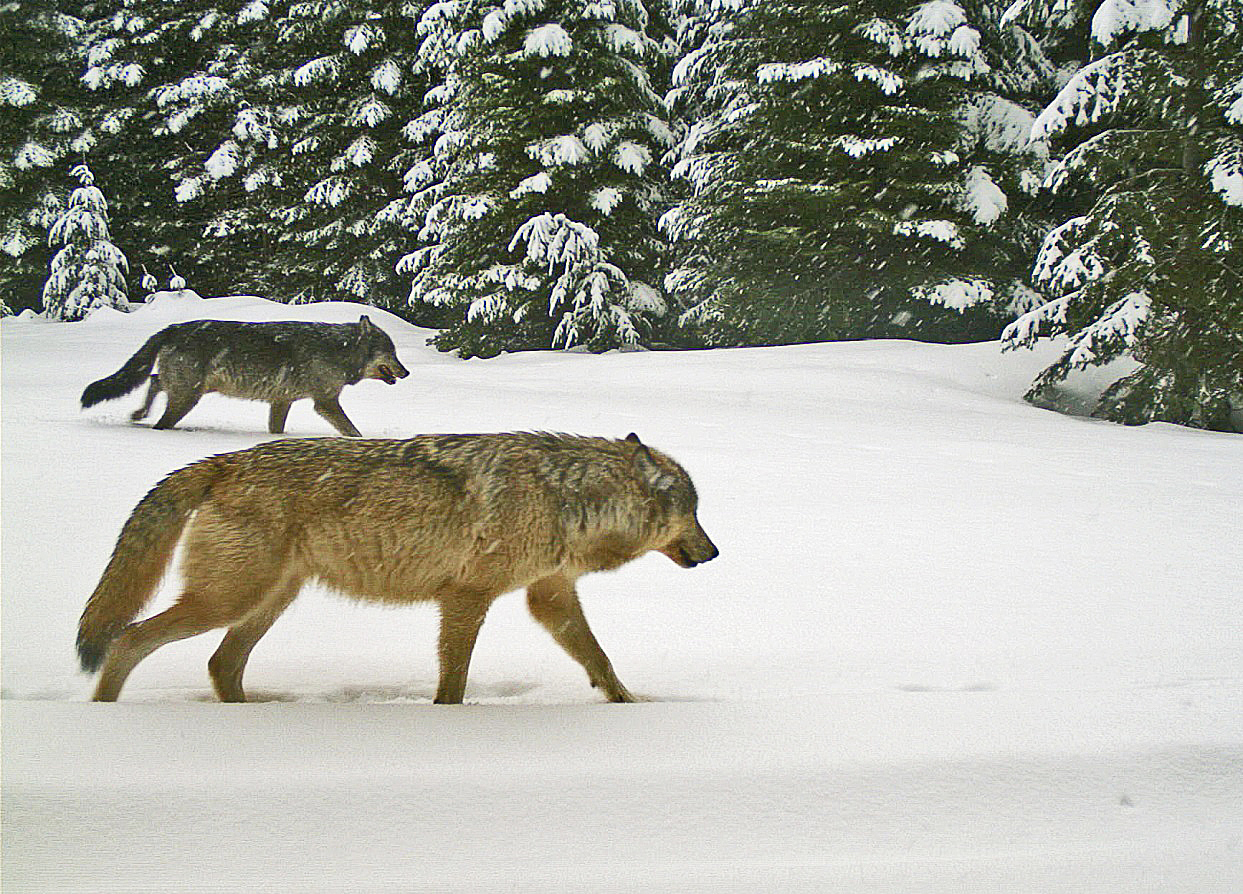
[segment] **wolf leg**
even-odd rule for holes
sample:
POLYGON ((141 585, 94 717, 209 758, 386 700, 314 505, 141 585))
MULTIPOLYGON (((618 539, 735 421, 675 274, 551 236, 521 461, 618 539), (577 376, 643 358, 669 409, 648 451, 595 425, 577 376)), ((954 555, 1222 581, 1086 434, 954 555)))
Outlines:
POLYGON ((269 425, 269 432, 273 434, 280 434, 284 432, 287 417, 292 403, 288 401, 275 400, 270 402, 269 425))
POLYGON ((314 399, 314 407, 317 413, 331 424, 343 435, 353 437, 361 437, 361 434, 345 414, 341 407, 337 396, 314 399))
POLYGON ((153 428, 163 430, 173 428, 198 402, 202 396, 201 392, 176 392, 168 391, 168 402, 164 412, 160 419, 154 424, 153 428))
POLYGON ((228 630, 215 653, 209 659, 208 666, 214 689, 221 702, 246 702, 242 684, 242 677, 250 654, 254 647, 297 596, 303 583, 300 579, 290 579, 273 589, 262 607, 228 630))
POLYGON ((532 584, 527 591, 528 608, 535 619, 546 628, 561 647, 585 669, 593 687, 601 688, 611 702, 634 702, 634 698, 617 677, 611 663, 588 626, 572 581, 560 575, 555 575, 532 584))
POLYGON ((454 594, 440 601, 441 619, 439 641, 439 681, 435 704, 461 704, 464 696, 469 664, 481 625, 491 602, 491 598, 482 598, 475 594, 454 594))
POLYGON ((161 391, 158 375, 154 374, 150 376, 148 389, 142 406, 131 414, 131 421, 139 421, 147 417, 156 398, 161 391))
POLYGON ((218 617, 203 613, 198 606, 179 603, 153 617, 129 626, 113 643, 109 650, 93 697, 95 701, 116 701, 129 674, 140 661, 162 645, 202 633, 224 625, 218 617))

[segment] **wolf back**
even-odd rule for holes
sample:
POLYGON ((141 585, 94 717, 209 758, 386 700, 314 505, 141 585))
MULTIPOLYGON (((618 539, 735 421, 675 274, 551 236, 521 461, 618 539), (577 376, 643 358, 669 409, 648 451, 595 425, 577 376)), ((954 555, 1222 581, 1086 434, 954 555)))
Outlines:
POLYGON ((435 601, 441 613, 437 702, 460 703, 475 640, 490 603, 502 593, 526 587, 528 609, 612 702, 632 700, 586 622, 574 585, 580 575, 615 568, 655 549, 686 569, 715 558, 719 552, 697 520, 698 497, 689 475, 675 460, 630 436, 623 440, 531 433, 481 435, 425 435, 406 440, 290 439, 206 459, 170 474, 139 503, 124 526, 116 548, 80 619, 78 650, 84 670, 103 668, 94 698, 114 701, 136 663, 162 644, 222 627, 229 629, 208 665, 213 687, 223 701, 243 701, 242 675, 250 650, 297 595, 305 581, 315 579, 353 598, 390 604, 435 601), (148 603, 186 526, 183 551, 184 592, 171 608, 137 623, 131 623, 148 603))
POLYGON ((270 403, 269 432, 282 434, 290 405, 298 399, 311 398, 317 412, 345 436, 360 435, 339 405, 339 394, 344 387, 370 377, 392 384, 409 373, 398 359, 391 338, 364 315, 357 323, 341 324, 297 322, 253 323, 203 320, 171 325, 150 338, 116 373, 88 385, 80 398, 83 409, 125 395, 149 379, 150 384, 143 406, 131 415, 135 421, 146 417, 161 390, 169 397, 166 409, 153 428, 166 430, 176 425, 207 392, 270 403))

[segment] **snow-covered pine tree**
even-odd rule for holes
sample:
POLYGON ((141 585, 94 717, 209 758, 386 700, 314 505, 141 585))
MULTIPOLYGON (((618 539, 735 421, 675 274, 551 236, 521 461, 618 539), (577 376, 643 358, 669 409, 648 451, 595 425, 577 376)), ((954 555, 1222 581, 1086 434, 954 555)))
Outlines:
POLYGON ((427 4, 400 0, 368 4, 353 0, 315 0, 282 4, 272 17, 277 39, 270 59, 266 104, 240 111, 234 131, 238 142, 258 140, 267 146, 262 163, 246 172, 247 186, 268 195, 279 227, 276 234, 284 300, 302 301, 346 297, 386 306, 404 306, 409 285, 393 271, 409 244, 403 174, 428 154, 401 135, 404 124, 422 111, 422 99, 431 84, 418 59, 417 25, 427 4), (271 136, 268 120, 280 123, 280 141, 271 136), (250 121, 263 122, 252 135, 250 121))
MULTIPOLYGON (((671 0, 670 11, 676 62, 671 72, 669 88, 665 98, 678 139, 663 158, 670 170, 699 153, 704 136, 716 133, 728 117, 747 105, 751 80, 748 69, 731 64, 728 52, 736 15, 748 0, 671 0)), ((662 223, 670 228, 678 247, 671 257, 677 268, 663 279, 666 290, 682 304, 681 322, 689 329, 708 335, 720 310, 707 272, 714 266, 705 241, 691 239, 678 223, 693 192, 685 177, 674 180, 670 197, 676 210, 662 223)))
POLYGON ((51 259, 50 273, 42 293, 45 316, 53 319, 71 321, 82 319, 96 308, 104 306, 124 307, 127 303, 124 273, 128 268, 126 257, 110 240, 106 199, 94 183, 94 178, 86 164, 78 164, 70 173, 81 183, 71 194, 66 208, 49 229, 48 244, 62 246, 51 259))
POLYGON ((665 286, 692 306, 715 343, 765 343, 889 335, 954 340, 995 335, 1015 296, 1022 244, 996 224, 1007 202, 987 161, 990 155, 1024 153, 1026 139, 997 140, 990 130, 1009 133, 1023 109, 996 94, 998 76, 991 63, 1003 58, 982 7, 944 0, 916 3, 893 0, 831 5, 813 0, 701 1, 693 11, 708 19, 704 42, 674 69, 674 108, 695 107, 673 173, 690 185, 691 196, 664 215, 660 225, 681 250, 678 264, 665 286))
POLYGON ((270 47, 269 0, 165 0, 155 4, 140 0, 99 0, 94 5, 83 83, 93 94, 99 115, 98 144, 92 155, 101 171, 101 184, 119 210, 118 238, 131 247, 135 262, 157 270, 172 262, 209 295, 261 290, 259 273, 274 263, 271 217, 257 202, 250 202, 237 173, 249 160, 229 152, 240 144, 228 144, 270 47))
MULTIPOLYGON (((1243 3, 1238 0, 1103 0, 1090 23, 1098 56, 1077 72, 1035 122, 1035 133, 1058 138, 1065 153, 1047 179, 1048 189, 1078 203, 1078 213, 1048 233, 1031 274, 1050 299, 1014 322, 1002 336, 1010 347, 1031 345, 1040 335, 1069 334, 1063 355, 1038 377, 1027 397, 1036 402, 1048 400, 1051 389, 1075 370, 1131 354, 1141 365, 1105 391, 1095 413, 1126 424, 1160 420, 1229 431, 1243 406, 1243 206, 1243 3)), ((1029 13, 1021 0, 1007 13, 1014 18, 1029 13)))
POLYGON ((434 3, 421 22, 424 58, 448 71, 447 82, 428 96, 442 106, 409 125, 411 135, 436 133, 434 162, 415 165, 406 175, 413 209, 426 209, 420 238, 431 243, 405 256, 398 269, 412 278, 411 300, 458 308, 458 319, 438 336, 437 345, 467 355, 491 356, 501 351, 580 345, 596 350, 646 341, 659 331, 667 306, 656 287, 660 243, 654 225, 659 159, 672 136, 645 65, 660 48, 647 32, 648 14, 642 0, 506 0, 498 5, 472 0, 434 3))
POLYGON ((0 284, 0 297, 13 311, 38 307, 40 288, 48 271, 47 230, 63 209, 67 191, 56 181, 55 170, 70 154, 88 151, 92 143, 81 106, 77 75, 81 67, 80 36, 85 23, 69 13, 70 3, 21 1, 0 4, 0 132, 0 284))

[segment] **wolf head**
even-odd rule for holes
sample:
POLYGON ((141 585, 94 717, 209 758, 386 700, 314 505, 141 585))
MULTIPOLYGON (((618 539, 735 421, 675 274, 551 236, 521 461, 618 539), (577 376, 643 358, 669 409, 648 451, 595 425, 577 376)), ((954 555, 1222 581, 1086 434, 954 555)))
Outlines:
POLYGON ((658 510, 657 542, 652 548, 664 554, 681 567, 691 568, 716 558, 720 552, 700 525, 696 515, 698 501, 697 492, 689 476, 681 466, 669 457, 652 451, 632 432, 625 440, 630 447, 635 470, 651 489, 658 510))
POLYGON ((392 340, 383 330, 373 324, 366 315, 361 315, 358 325, 360 342, 364 359, 361 377, 378 379, 392 385, 400 378, 404 378, 410 373, 397 358, 392 340))

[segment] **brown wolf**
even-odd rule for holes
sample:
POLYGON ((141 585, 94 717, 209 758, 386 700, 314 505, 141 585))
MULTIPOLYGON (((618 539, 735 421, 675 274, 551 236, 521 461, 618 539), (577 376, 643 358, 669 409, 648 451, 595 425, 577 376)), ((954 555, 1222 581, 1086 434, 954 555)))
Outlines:
POLYGON ((397 358, 392 339, 364 315, 356 324, 297 322, 255 323, 203 320, 172 325, 155 334, 116 373, 88 385, 80 399, 83 408, 126 395, 144 382, 158 362, 158 375, 152 375, 144 405, 130 417, 136 421, 145 418, 160 391, 168 393, 167 407, 153 428, 170 429, 183 418, 207 392, 270 402, 269 432, 282 434, 292 401, 310 397, 318 413, 344 435, 358 437, 360 433, 338 404, 342 387, 370 377, 392 384, 409 373, 397 358))
POLYGON ((719 555, 696 518, 697 494, 688 473, 669 456, 643 445, 634 434, 620 440, 537 433, 425 435, 403 440, 290 439, 207 458, 169 474, 140 501, 123 527, 112 556, 81 617, 77 646, 84 671, 102 669, 94 698, 114 701, 135 664, 161 645, 220 627, 230 628, 207 666, 221 701, 245 701, 241 677, 250 651, 311 578, 353 598, 392 604, 434 600, 440 607, 438 703, 461 703, 475 639, 491 602, 505 592, 526 587, 529 610, 613 702, 632 700, 589 628, 575 591, 575 580, 587 572, 614 569, 654 549, 687 569, 719 555), (147 605, 186 526, 183 564, 184 590, 173 607, 137 623, 129 623, 147 605))

